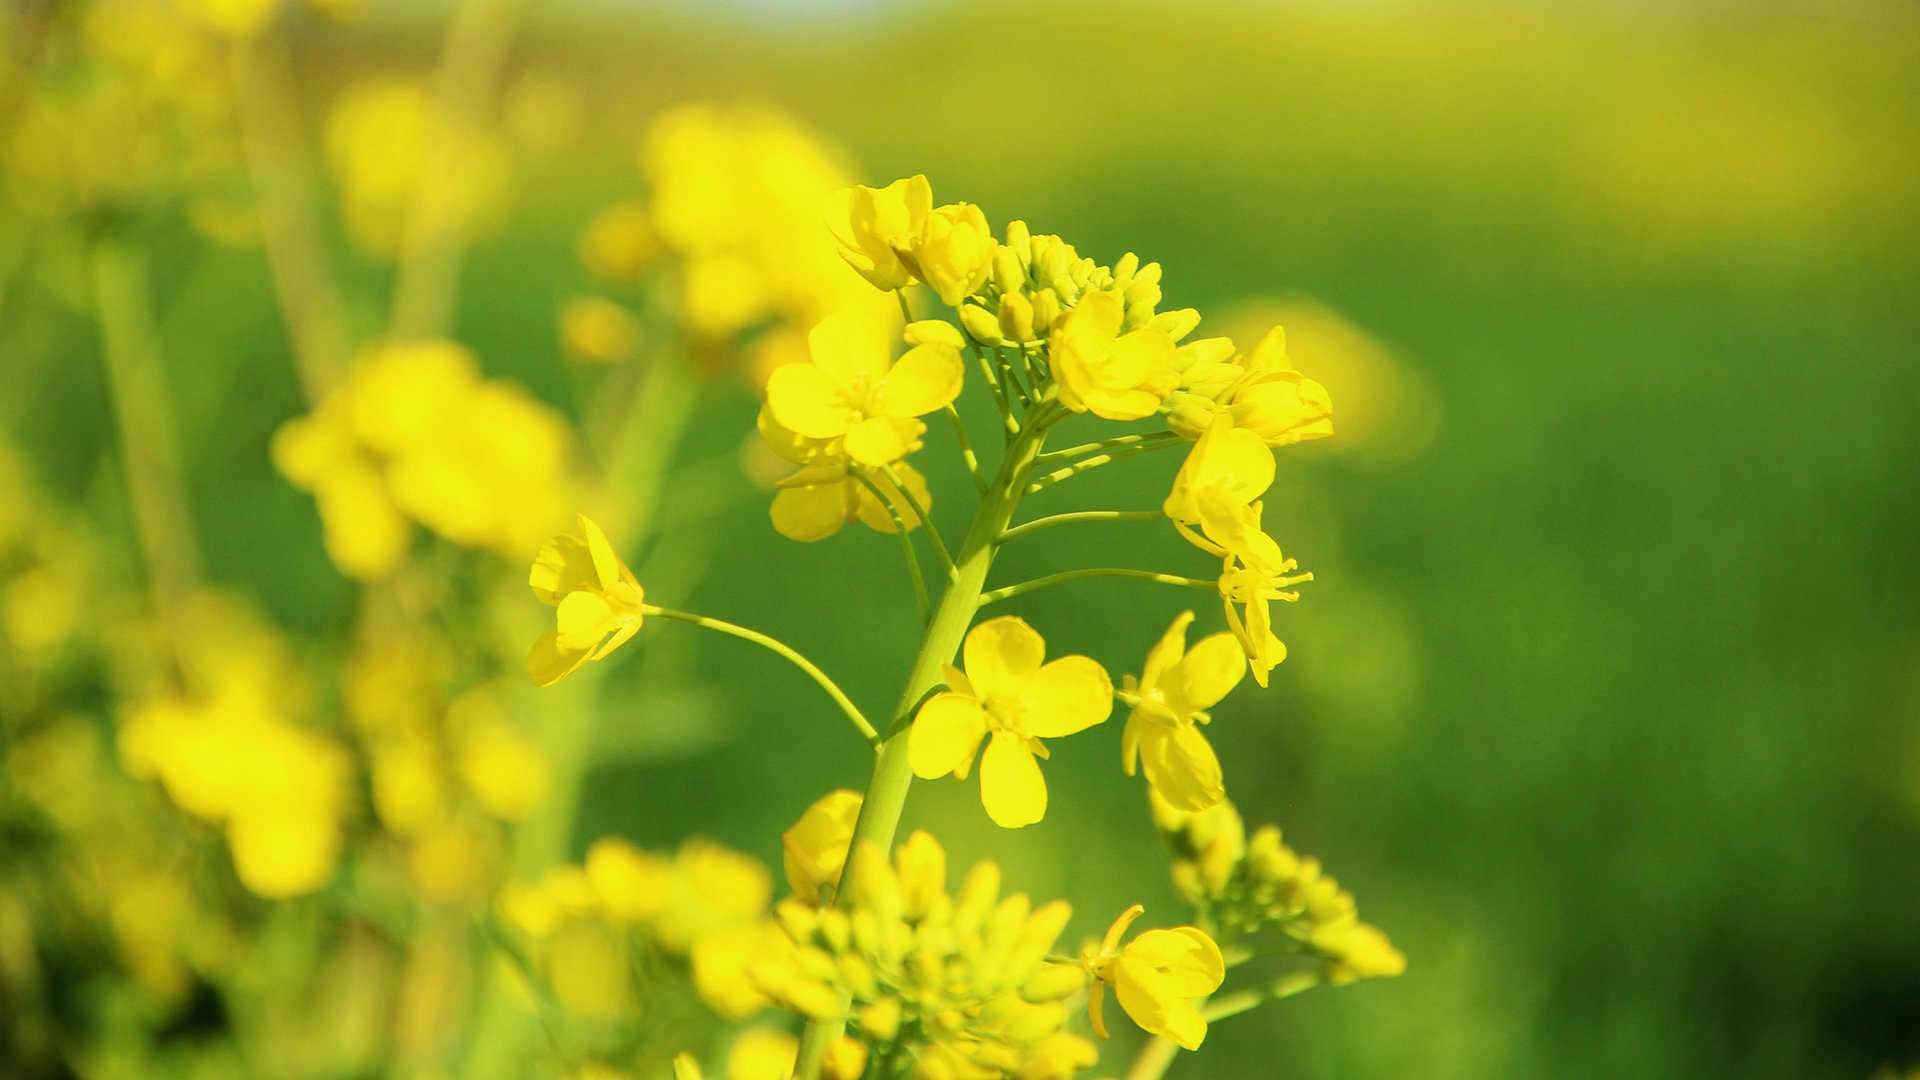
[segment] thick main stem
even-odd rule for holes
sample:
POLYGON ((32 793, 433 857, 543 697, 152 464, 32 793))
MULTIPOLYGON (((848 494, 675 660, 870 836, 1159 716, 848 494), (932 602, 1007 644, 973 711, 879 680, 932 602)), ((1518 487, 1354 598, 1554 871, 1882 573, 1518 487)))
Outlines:
MULTIPOLYGON (((909 710, 942 680, 941 666, 954 658, 975 615, 1001 532, 1006 528, 1026 486, 1027 479, 1046 436, 1047 423, 1037 422, 1026 425, 1014 440, 954 561, 954 576, 935 609, 901 695, 886 741, 881 745, 851 842, 843 881, 853 881, 854 865, 864 848, 883 853, 891 847, 912 779, 908 756, 909 710)), ((842 1020, 810 1020, 803 1037, 795 1071, 798 1080, 818 1080, 826 1050, 845 1028, 842 1020)), ((846 908, 851 894, 843 889, 834 896, 834 907, 846 908)))

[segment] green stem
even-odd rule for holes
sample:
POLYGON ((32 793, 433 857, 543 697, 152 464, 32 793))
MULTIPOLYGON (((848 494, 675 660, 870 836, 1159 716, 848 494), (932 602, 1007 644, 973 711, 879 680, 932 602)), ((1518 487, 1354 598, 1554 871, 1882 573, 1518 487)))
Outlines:
POLYGON ((1165 520, 1164 512, 1159 510, 1123 511, 1104 510, 1063 513, 1035 519, 1010 528, 1001 534, 998 542, 1004 544, 1020 536, 1055 525, 1079 522, 1106 521, 1132 521, 1165 520))
POLYGON ((1059 461, 1066 461, 1091 453, 1147 444, 1157 447, 1183 441, 1183 437, 1171 432, 1153 432, 1125 435, 1077 445, 1046 453, 1037 460, 1044 465, 1059 461))
POLYGON ((900 539, 921 620, 923 625, 930 619, 931 611, 928 593, 915 549, 903 516, 888 494, 877 485, 862 470, 853 469, 848 472, 873 495, 885 509, 894 523, 896 534, 900 539))
POLYGON ((1060 572, 983 593, 980 598, 980 607, 1005 600, 1055 584, 1098 577, 1118 577, 1211 590, 1218 589, 1216 581, 1128 568, 1084 568, 1060 572))
POLYGON ((907 503, 908 507, 923 526, 929 541, 941 563, 949 582, 953 579, 955 571, 954 561, 937 529, 924 508, 891 466, 882 466, 881 470, 893 487, 907 503))
POLYGON ((944 409, 956 435, 962 456, 970 477, 979 494, 984 496, 987 490, 987 480, 981 470, 978 459, 972 447, 963 422, 956 408, 950 403, 944 409))
POLYGON ((761 646, 788 660, 819 685, 847 716, 868 743, 878 749, 884 740, 856 706, 830 677, 804 656, 782 642, 765 634, 718 619, 645 604, 641 609, 644 615, 685 622, 735 637, 761 646))
POLYGON ((1110 463, 1164 448, 1185 441, 1176 436, 1166 440, 1141 440, 1082 460, 1047 474, 1032 482, 1027 489, 1028 494, 1036 493, 1072 477, 1110 463))
MULTIPOLYGON (((944 678, 940 668, 957 654, 980 603, 983 587, 996 550, 996 541, 1017 506, 1049 427, 1044 423, 1032 423, 1015 437, 960 549, 953 578, 936 607, 894 713, 902 717, 944 678)), ((880 748, 851 841, 843 881, 855 880, 855 864, 868 845, 882 853, 891 847, 913 776, 908 762, 909 723, 897 723, 880 748)), ((827 1049, 844 1029, 844 1020, 815 1020, 806 1025, 795 1070, 797 1080, 818 1080, 827 1049)), ((836 892, 832 905, 844 910, 851 902, 851 890, 836 892)))
POLYGON ((1020 433, 1021 427, 1014 416, 1007 393, 996 372, 995 366, 978 345, 970 342, 968 348, 975 358, 994 396, 996 405, 1002 417, 1006 435, 1010 440, 1020 433))

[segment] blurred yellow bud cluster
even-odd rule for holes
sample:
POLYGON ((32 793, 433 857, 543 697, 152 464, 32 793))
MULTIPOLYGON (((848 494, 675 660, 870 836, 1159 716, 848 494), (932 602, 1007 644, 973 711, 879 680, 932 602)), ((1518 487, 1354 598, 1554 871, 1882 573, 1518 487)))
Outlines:
POLYGON ((360 356, 345 381, 306 416, 287 421, 276 433, 271 447, 275 464, 292 483, 316 496, 328 553, 343 573, 364 581, 393 573, 410 551, 416 523, 454 544, 520 558, 540 545, 574 501, 570 462, 574 440, 563 417, 512 385, 482 377, 472 353, 451 341, 433 340, 376 347, 360 356))
MULTIPOLYGON (((722 1080, 791 1080, 800 1039, 786 1032, 767 1028, 752 1028, 737 1037, 727 1052, 722 1080)), ((864 1044, 850 1037, 843 1036, 828 1047, 820 1072, 821 1080, 861 1080, 868 1063, 868 1053, 864 1044)), ((692 1055, 683 1053, 674 1058, 674 1080, 702 1080, 706 1075, 692 1055)))
POLYGON ((766 915, 773 888, 771 875, 759 861, 699 838, 689 840, 671 857, 646 851, 618 839, 597 840, 580 865, 560 865, 533 882, 511 883, 499 893, 498 916, 515 934, 531 969, 573 1016, 605 1023, 663 1003, 652 999, 668 976, 685 979, 709 1008, 726 1018, 743 1019, 765 1008, 769 1001, 749 975, 749 966, 784 949, 786 938, 766 915))
POLYGON ((1356 902, 1312 857, 1302 857, 1282 842, 1279 827, 1265 824, 1248 837, 1236 807, 1224 801, 1207 810, 1189 815, 1154 797, 1153 816, 1174 857, 1173 882, 1191 905, 1209 915, 1222 941, 1235 942, 1268 931, 1277 931, 1296 951, 1319 962, 1323 979, 1334 986, 1364 979, 1398 976, 1405 970, 1405 958, 1379 929, 1358 919, 1356 902))
POLYGON ((204 596, 182 618, 195 661, 187 688, 159 692, 128 707, 121 719, 118 748, 130 775, 158 780, 174 803, 191 815, 223 825, 238 877, 255 894, 272 898, 312 894, 332 879, 344 845, 343 819, 348 813, 353 768, 346 749, 334 739, 297 721, 298 679, 289 653, 270 628, 241 607, 204 596))
POLYGON ((427 213, 442 229, 483 232, 502 218, 511 194, 512 166, 505 144, 495 135, 451 141, 436 133, 436 107, 429 82, 415 78, 383 77, 362 80, 350 86, 331 107, 324 129, 325 158, 338 189, 348 236, 367 254, 390 259, 400 252, 410 222, 416 214, 427 213), (453 155, 444 161, 435 158, 441 151, 453 155))
POLYGON ((1024 894, 1000 895, 1000 872, 993 862, 977 863, 954 893, 947 892, 946 852, 931 835, 917 831, 892 856, 870 844, 855 855, 850 903, 825 910, 796 899, 783 901, 775 911, 793 946, 791 954, 755 964, 752 975, 778 1003, 815 1019, 848 1019, 880 1058, 916 1061, 912 1075, 933 1080, 1004 1076, 1037 1080, 1067 1076, 1095 1061, 1093 1044, 1066 1031, 1066 999, 1086 989, 1086 976, 1078 966, 1048 961, 1071 912, 1063 901, 1034 907, 1024 894))

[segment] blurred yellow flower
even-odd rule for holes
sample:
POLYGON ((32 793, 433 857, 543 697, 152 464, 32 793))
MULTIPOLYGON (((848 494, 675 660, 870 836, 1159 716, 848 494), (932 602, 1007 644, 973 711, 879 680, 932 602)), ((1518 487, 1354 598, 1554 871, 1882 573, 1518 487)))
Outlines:
POLYGON ((584 539, 568 535, 554 536, 538 553, 529 575, 529 584, 538 599, 556 608, 556 626, 533 645, 525 664, 536 685, 551 686, 589 661, 601 659, 632 637, 642 625, 644 592, 630 569, 622 562, 597 524, 581 514, 578 519, 584 539))
POLYGON ((795 899, 808 903, 822 902, 838 884, 863 799, 859 793, 841 788, 824 796, 808 807, 798 822, 782 835, 784 871, 795 899))
POLYGON ((847 264, 882 291, 900 289, 916 280, 916 276, 901 256, 909 252, 933 208, 930 185, 924 175, 914 175, 877 190, 863 185, 850 187, 836 193, 828 204, 827 224, 847 264))
POLYGON ((909 758, 914 773, 925 780, 952 774, 963 780, 970 772, 983 739, 988 740, 981 762, 981 799, 990 817, 1004 828, 1019 828, 1042 820, 1047 806, 1047 788, 1035 757, 1049 753, 1040 739, 1067 736, 1106 720, 1112 708, 1112 685, 1105 670, 1086 656, 1068 656, 1043 664, 1045 646, 1042 637, 1018 617, 1004 616, 979 624, 969 632, 963 645, 965 672, 944 664, 947 689, 923 704, 909 732, 909 758))
POLYGON ((1131 776, 1141 764, 1154 791, 1175 809, 1194 813, 1220 803, 1225 796, 1221 767, 1215 752, 1195 723, 1205 721, 1204 711, 1221 701, 1246 674, 1247 661, 1237 640, 1229 633, 1213 633, 1186 651, 1185 634, 1195 615, 1190 611, 1182 613, 1149 653, 1138 684, 1128 675, 1123 688, 1138 695, 1122 737, 1123 770, 1131 776))
POLYGON ((628 201, 614 204, 600 211, 589 223, 580 240, 580 258, 590 274, 610 283, 628 285, 636 283, 659 256, 659 240, 655 234, 647 207, 641 202, 628 201))
POLYGON ((1205 932, 1193 927, 1145 931, 1123 948, 1118 944, 1132 923, 1144 912, 1143 905, 1135 904, 1114 921, 1100 945, 1083 950, 1082 962, 1092 982, 1087 1003, 1094 1031, 1103 1039, 1108 1035, 1103 1016, 1104 988, 1112 984, 1122 1008, 1140 1027, 1189 1051, 1197 1049, 1206 1036, 1207 1022, 1191 999, 1210 996, 1224 982, 1224 959, 1217 944, 1205 932))
POLYGON ((914 346, 896 361, 891 360, 885 325, 862 314, 850 312, 829 316, 814 327, 809 336, 810 364, 789 364, 775 369, 768 380, 767 400, 774 419, 782 426, 807 439, 843 439, 846 454, 860 464, 877 467, 895 463, 916 448, 926 426, 916 417, 944 408, 958 396, 964 367, 958 348, 939 341, 914 346))
POLYGON ((632 359, 640 342, 640 325, 635 316, 625 307, 601 297, 583 297, 570 302, 561 314, 561 340, 568 354, 578 359, 595 363, 610 364, 632 359))
POLYGON ((1124 310, 1122 300, 1109 292, 1090 292, 1053 328, 1049 358, 1058 382, 1061 403, 1075 412, 1090 412, 1110 420, 1131 420, 1153 415, 1178 384, 1174 340, 1161 328, 1143 327, 1122 333, 1124 310))

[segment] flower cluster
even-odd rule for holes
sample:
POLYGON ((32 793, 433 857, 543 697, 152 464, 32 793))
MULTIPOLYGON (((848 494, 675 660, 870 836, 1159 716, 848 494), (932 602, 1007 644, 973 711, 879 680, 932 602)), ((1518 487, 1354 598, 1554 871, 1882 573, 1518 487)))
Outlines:
POLYGON ((573 440, 562 418, 515 387, 482 377, 471 353, 450 341, 434 340, 376 347, 360 357, 343 383, 306 416, 286 422, 273 437, 273 462, 292 483, 313 493, 319 508, 328 553, 344 574, 365 581, 393 573, 411 548, 415 522, 456 545, 518 555, 538 545, 572 501, 569 465, 573 440))
POLYGON ((776 915, 795 947, 790 956, 754 965, 753 975, 776 1001, 814 1019, 849 1019, 881 1055, 902 1054, 916 1063, 914 1077, 941 1078, 1066 1076, 1095 1060, 1091 1044, 1064 1031, 1068 1015, 1066 1000, 1086 987, 1080 969, 1047 962, 1071 911, 1063 902, 1034 906, 1023 894, 1001 896, 999 867, 989 861, 975 865, 955 893, 947 892, 946 853, 932 836, 920 831, 896 849, 890 862, 882 851, 865 852, 858 858, 848 906, 824 909, 792 899, 779 904, 776 915))
POLYGON ((1312 857, 1302 857, 1282 842, 1279 827, 1265 824, 1248 837, 1241 818, 1230 801, 1198 813, 1186 813, 1156 798, 1153 805, 1155 820, 1174 857, 1174 881, 1186 899, 1215 923, 1222 941, 1236 942, 1265 931, 1277 931, 1294 949, 1320 961, 1325 981, 1337 985, 1364 979, 1398 976, 1405 970, 1405 958, 1381 931, 1358 918, 1355 901, 1312 857))

